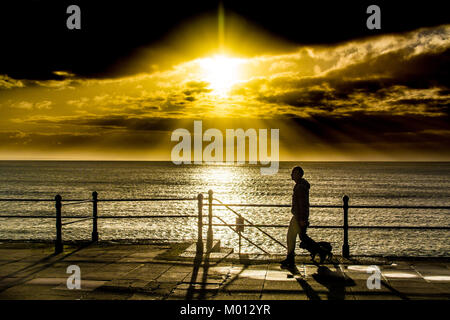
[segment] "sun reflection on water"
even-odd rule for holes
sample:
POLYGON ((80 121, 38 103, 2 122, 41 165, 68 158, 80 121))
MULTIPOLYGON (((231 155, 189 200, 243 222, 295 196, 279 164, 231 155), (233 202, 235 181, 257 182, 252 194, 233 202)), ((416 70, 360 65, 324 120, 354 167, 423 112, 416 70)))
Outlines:
MULTIPOLYGON (((225 203, 246 203, 246 195, 249 189, 249 182, 251 185, 251 177, 248 173, 248 169, 243 166, 222 164, 211 164, 199 166, 196 177, 202 185, 207 186, 208 190, 204 190, 204 192, 211 190, 215 191, 213 197, 225 203)), ((213 206, 213 217, 220 217, 223 221, 217 218, 212 219, 214 223, 222 223, 224 221, 229 224, 235 224, 237 216, 232 212, 226 208, 221 206, 213 206)), ((220 240, 223 245, 229 245, 237 239, 237 235, 227 227, 216 227, 214 230, 214 240, 220 240)), ((242 208, 232 208, 238 212, 245 215, 242 208)), ((206 204, 208 201, 208 195, 204 193, 206 204)))
POLYGON ((242 199, 239 193, 239 187, 242 183, 245 173, 237 167, 232 165, 223 164, 217 165, 212 164, 208 165, 204 165, 199 169, 197 178, 203 183, 201 184, 208 186, 208 190, 214 190, 215 195, 222 200, 237 202, 241 201, 242 199), (224 195, 228 195, 226 199, 224 195), (229 192, 234 190, 234 192, 229 192))

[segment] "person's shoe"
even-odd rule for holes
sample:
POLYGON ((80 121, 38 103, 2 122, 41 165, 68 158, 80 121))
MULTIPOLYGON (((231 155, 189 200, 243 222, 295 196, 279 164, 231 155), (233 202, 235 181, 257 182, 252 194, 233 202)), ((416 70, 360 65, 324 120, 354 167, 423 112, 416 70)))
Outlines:
POLYGON ((286 258, 286 259, 280 262, 281 266, 281 268, 291 268, 295 267, 295 260, 292 258, 286 258))

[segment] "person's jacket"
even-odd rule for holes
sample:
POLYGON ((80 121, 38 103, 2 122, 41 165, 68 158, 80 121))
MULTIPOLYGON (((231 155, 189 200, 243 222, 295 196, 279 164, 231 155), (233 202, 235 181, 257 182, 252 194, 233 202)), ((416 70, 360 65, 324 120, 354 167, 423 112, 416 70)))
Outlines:
POLYGON ((292 201, 292 206, 291 210, 292 214, 296 216, 296 218, 300 221, 308 222, 309 214, 309 193, 310 185, 307 180, 302 178, 299 182, 295 184, 293 192, 292 201))

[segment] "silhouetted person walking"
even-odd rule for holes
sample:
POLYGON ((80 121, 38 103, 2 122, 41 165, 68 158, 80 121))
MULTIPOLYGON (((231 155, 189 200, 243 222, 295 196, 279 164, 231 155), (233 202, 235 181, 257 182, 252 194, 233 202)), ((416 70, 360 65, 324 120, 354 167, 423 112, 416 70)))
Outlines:
POLYGON ((287 258, 281 262, 282 267, 295 267, 295 247, 297 234, 301 241, 300 247, 305 248, 307 247, 310 240, 306 233, 307 228, 309 224, 309 194, 310 184, 303 178, 304 172, 301 167, 298 166, 293 168, 291 175, 292 180, 296 183, 293 191, 291 212, 293 216, 290 221, 287 236, 287 258))

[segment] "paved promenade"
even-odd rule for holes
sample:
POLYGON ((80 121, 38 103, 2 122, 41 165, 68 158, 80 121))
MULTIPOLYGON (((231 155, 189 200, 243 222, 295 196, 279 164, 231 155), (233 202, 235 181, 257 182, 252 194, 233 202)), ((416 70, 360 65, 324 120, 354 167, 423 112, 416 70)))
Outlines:
POLYGON ((297 257, 298 274, 294 275, 280 268, 276 262, 280 257, 238 255, 226 250, 195 259, 187 244, 130 244, 104 243, 88 245, 66 245, 63 253, 54 256, 52 244, 36 243, 5 243, 0 243, 0 299, 149 299, 153 300, 170 299, 292 300, 357 299, 450 299, 450 259, 414 259, 354 258, 348 261, 337 256, 333 262, 319 267, 311 263, 308 257, 297 257), (66 283, 69 275, 66 271, 69 265, 78 265, 81 271, 81 290, 69 290, 66 283), (366 283, 370 274, 366 272, 369 265, 378 265, 382 271, 380 289, 368 290, 366 283))

